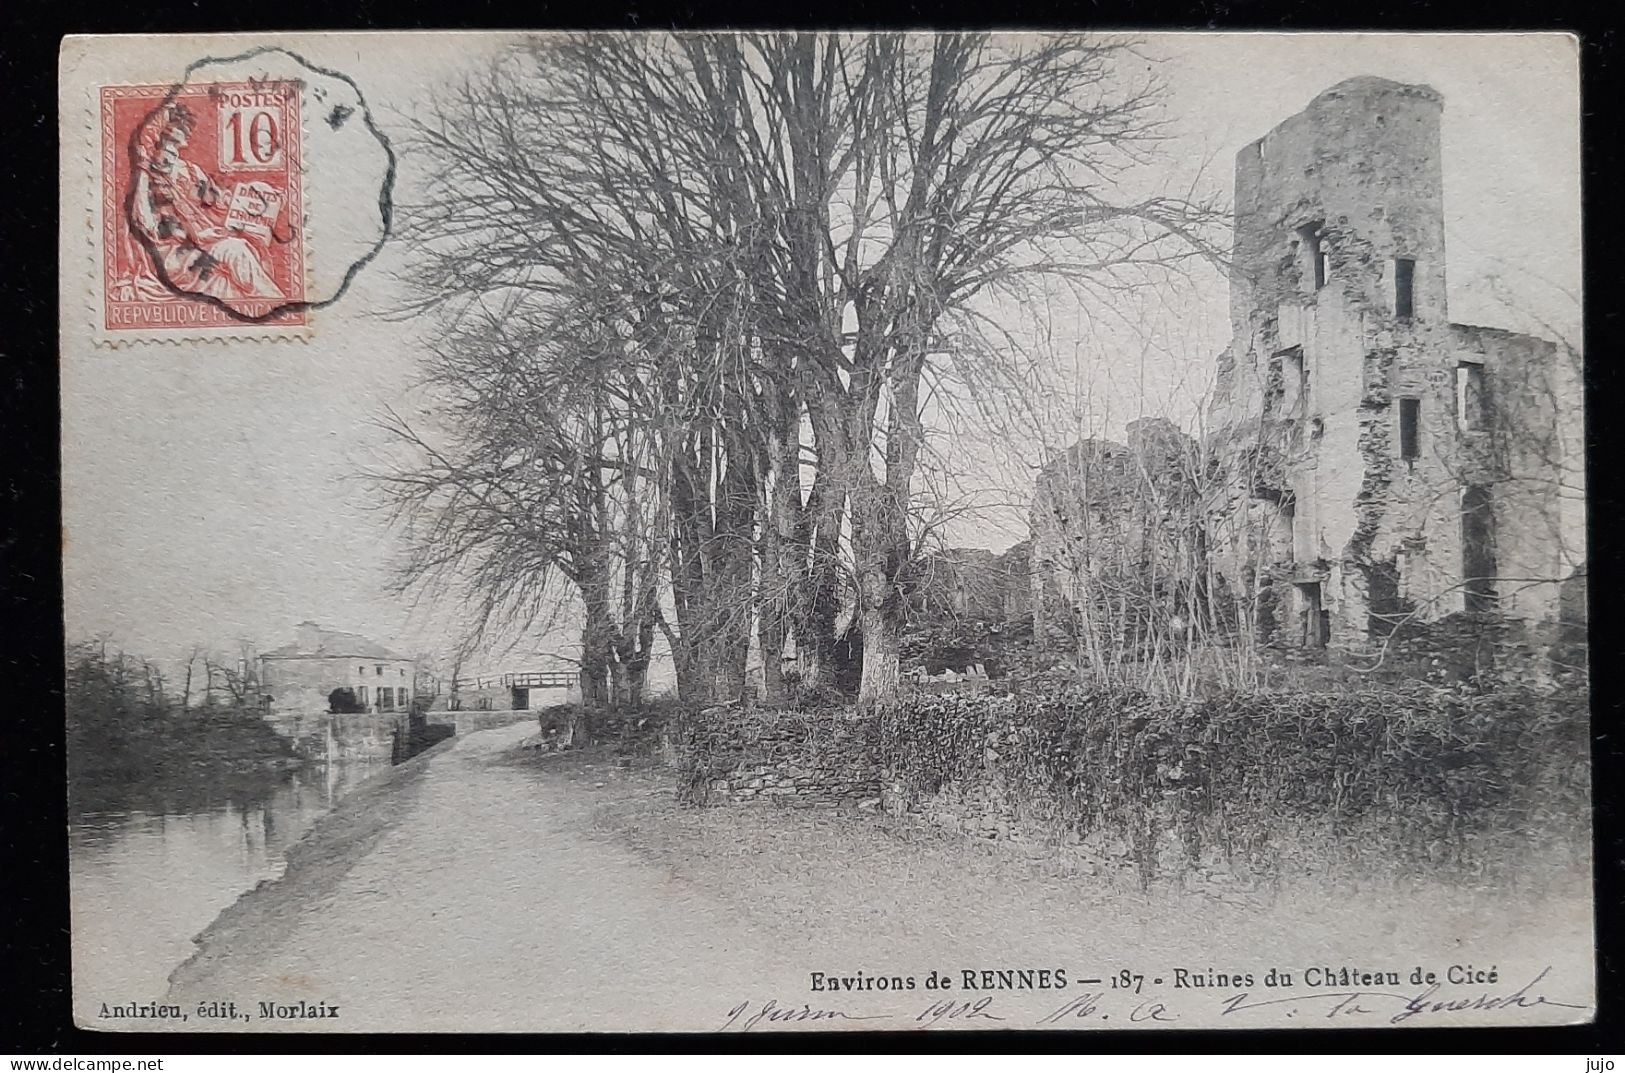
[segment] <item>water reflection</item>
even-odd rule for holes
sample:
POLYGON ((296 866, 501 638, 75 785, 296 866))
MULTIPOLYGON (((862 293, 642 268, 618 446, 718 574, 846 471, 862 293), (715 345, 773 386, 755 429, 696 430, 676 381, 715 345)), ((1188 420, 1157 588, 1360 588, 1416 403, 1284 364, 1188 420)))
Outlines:
POLYGON ((283 872, 285 851, 354 787, 390 766, 387 759, 357 758, 309 764, 294 771, 234 776, 181 787, 75 787, 70 829, 70 874, 75 1006, 94 1015, 101 1003, 151 1001, 165 994, 168 973, 194 951, 193 938, 244 891, 283 872))

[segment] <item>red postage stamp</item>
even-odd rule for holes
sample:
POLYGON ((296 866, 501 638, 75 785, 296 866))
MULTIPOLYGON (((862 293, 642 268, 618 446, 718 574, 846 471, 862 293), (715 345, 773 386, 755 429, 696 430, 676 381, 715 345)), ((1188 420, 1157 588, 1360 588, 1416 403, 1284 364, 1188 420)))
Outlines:
POLYGON ((293 82, 217 82, 171 86, 114 86, 101 88, 102 178, 102 255, 104 326, 106 330, 166 331, 254 324, 303 325, 306 321, 306 272, 302 203, 300 89, 293 82))

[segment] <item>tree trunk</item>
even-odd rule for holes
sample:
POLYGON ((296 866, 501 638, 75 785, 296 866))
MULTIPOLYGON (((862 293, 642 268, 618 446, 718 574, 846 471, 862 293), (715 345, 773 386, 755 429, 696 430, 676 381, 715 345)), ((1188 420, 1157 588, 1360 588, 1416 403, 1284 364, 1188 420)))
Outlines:
POLYGON ((591 668, 584 662, 579 674, 581 697, 581 705, 583 709, 601 710, 607 705, 608 699, 607 666, 591 668))
POLYGON ((584 727, 591 733, 591 714, 605 710, 610 705, 609 680, 610 668, 613 661, 613 631, 610 623, 607 579, 594 563, 580 587, 585 609, 581 644, 582 650, 579 676, 584 727))
MULTIPOLYGON (((754 603, 754 556, 759 497, 752 478, 752 448, 741 430, 725 427, 716 438, 728 466, 715 483, 715 520, 706 561, 706 604, 702 614, 707 624, 712 701, 726 703, 738 701, 744 692, 754 603)), ((742 398, 738 404, 743 410, 746 404, 742 398)))
POLYGON ((860 618, 863 634, 863 661, 859 704, 863 709, 888 704, 895 699, 900 690, 901 682, 899 657, 901 632, 898 617, 884 606, 870 607, 866 605, 860 618))
POLYGON ((854 494, 853 543, 857 561, 859 617, 863 643, 859 703, 863 708, 888 703, 900 689, 899 655, 904 607, 901 595, 902 576, 908 562, 908 545, 902 518, 879 483, 868 483, 854 494))
POLYGON ((790 561, 789 620, 796 646, 801 688, 812 691, 833 690, 836 679, 836 621, 839 613, 840 535, 847 502, 840 467, 847 465, 844 442, 834 418, 821 407, 807 408, 820 463, 804 507, 798 512, 786 552, 790 561))
POLYGON ((672 647, 680 698, 686 703, 704 707, 715 702, 714 649, 717 630, 713 548, 715 535, 708 482, 713 466, 713 444, 704 428, 687 433, 670 469, 670 493, 672 502, 671 583, 676 629, 667 626, 667 637, 672 647))
POLYGON ((668 634, 668 641, 672 650, 674 670, 678 699, 685 704, 699 704, 699 685, 693 655, 689 647, 674 630, 668 634))
POLYGON ((786 538, 786 505, 781 494, 787 477, 781 468, 773 473, 774 488, 758 538, 759 574, 756 589, 757 637, 763 669, 763 699, 770 704, 782 704, 786 699, 783 671, 783 656, 789 627, 791 574, 788 556, 789 542, 786 538))
MULTIPOLYGON (((923 436, 918 393, 927 339, 933 320, 917 306, 915 297, 893 294, 889 299, 877 294, 858 305, 850 394, 863 401, 856 411, 843 415, 844 424, 826 423, 839 434, 836 440, 850 502, 852 535, 864 649, 859 705, 868 706, 889 702, 900 690, 899 654, 913 552, 907 524, 912 480, 923 436), (882 381, 890 390, 884 442, 884 477, 876 476, 870 461, 882 381), (885 339, 889 333, 902 339, 899 349, 885 339), (888 312, 887 306, 901 301, 903 307, 888 312)), ((916 242, 899 235, 898 270, 905 279, 919 252, 916 242)))
POLYGON ((790 622, 796 643, 798 668, 803 688, 816 691, 834 688, 836 676, 836 623, 839 612, 838 578, 840 511, 835 511, 818 523, 818 533, 804 547, 805 558, 791 591, 790 622))
POLYGON ((782 704, 788 699, 783 672, 783 663, 786 634, 783 617, 779 617, 776 622, 771 620, 768 610, 764 608, 758 631, 763 669, 764 699, 769 704, 782 704))
POLYGON ((627 704, 630 710, 635 712, 641 711, 642 707, 647 677, 647 661, 627 664, 626 673, 627 704))
POLYGON ((618 706, 623 710, 636 711, 641 710, 648 666, 650 662, 654 630, 654 623, 646 618, 639 622, 635 634, 623 634, 616 646, 616 664, 620 674, 616 698, 618 706))
POLYGON ((758 536, 759 575, 757 585, 757 635, 762 663, 764 700, 770 704, 782 704, 786 699, 783 672, 783 655, 787 636, 792 583, 789 555, 795 513, 799 507, 799 490, 788 487, 795 476, 785 452, 780 451, 769 478, 772 483, 766 514, 758 536))

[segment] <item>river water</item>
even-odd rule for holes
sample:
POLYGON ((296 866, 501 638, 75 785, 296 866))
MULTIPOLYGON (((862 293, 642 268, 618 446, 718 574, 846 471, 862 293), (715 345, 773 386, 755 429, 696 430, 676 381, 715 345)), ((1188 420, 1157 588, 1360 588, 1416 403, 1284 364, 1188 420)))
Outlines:
POLYGON ((284 853, 321 817, 367 778, 389 768, 388 759, 354 759, 310 763, 295 771, 236 778, 229 785, 204 788, 186 797, 143 801, 143 808, 92 807, 74 814, 69 825, 73 985, 77 1004, 153 1001, 165 995, 168 974, 194 951, 193 938, 230 904, 261 881, 280 877, 285 866, 284 853))

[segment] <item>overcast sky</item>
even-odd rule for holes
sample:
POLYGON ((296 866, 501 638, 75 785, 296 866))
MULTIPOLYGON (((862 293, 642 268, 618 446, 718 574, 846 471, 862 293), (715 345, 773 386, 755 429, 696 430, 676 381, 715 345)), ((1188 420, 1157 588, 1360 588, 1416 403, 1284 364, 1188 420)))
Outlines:
MULTIPOLYGON (((267 649, 291 640, 294 624, 306 618, 364 634, 408 653, 441 648, 459 626, 447 612, 388 596, 385 584, 393 544, 356 473, 372 460, 379 440, 367 422, 385 406, 408 407, 417 346, 413 328, 366 314, 390 304, 392 279, 410 253, 395 244, 362 273, 341 305, 319 315, 311 342, 93 350, 83 332, 64 330, 64 544, 69 640, 107 633, 131 651, 168 658, 198 643, 228 650, 245 637, 267 649)), ((1444 95, 1443 140, 1451 319, 1528 328, 1531 314, 1577 334, 1578 311, 1564 294, 1579 294, 1579 149, 1576 50, 1566 37, 1151 35, 1144 51, 1168 84, 1168 182, 1230 197, 1234 154, 1339 80, 1364 73, 1432 85, 1444 95), (1489 283, 1504 278, 1500 298, 1489 283)), ((1068 354, 1089 404, 1078 428, 1110 435, 1140 413, 1163 413, 1187 423, 1229 333, 1225 283, 1213 273, 1197 275, 1186 292, 1125 312, 1136 328, 1063 304, 1049 311, 1058 350, 1068 354)), ((388 131, 425 102, 425 94, 494 43, 478 34, 424 52, 427 37, 372 38, 336 35, 297 41, 307 58, 354 76, 388 131)), ((1024 535, 1015 511, 965 526, 954 542, 1003 547, 1024 535)), ((533 651, 570 650, 563 636, 530 640, 491 665, 534 665, 533 651)), ((65 218, 82 218, 92 207, 64 205, 65 218)), ((413 160, 401 160, 403 185, 413 183, 413 160)))

